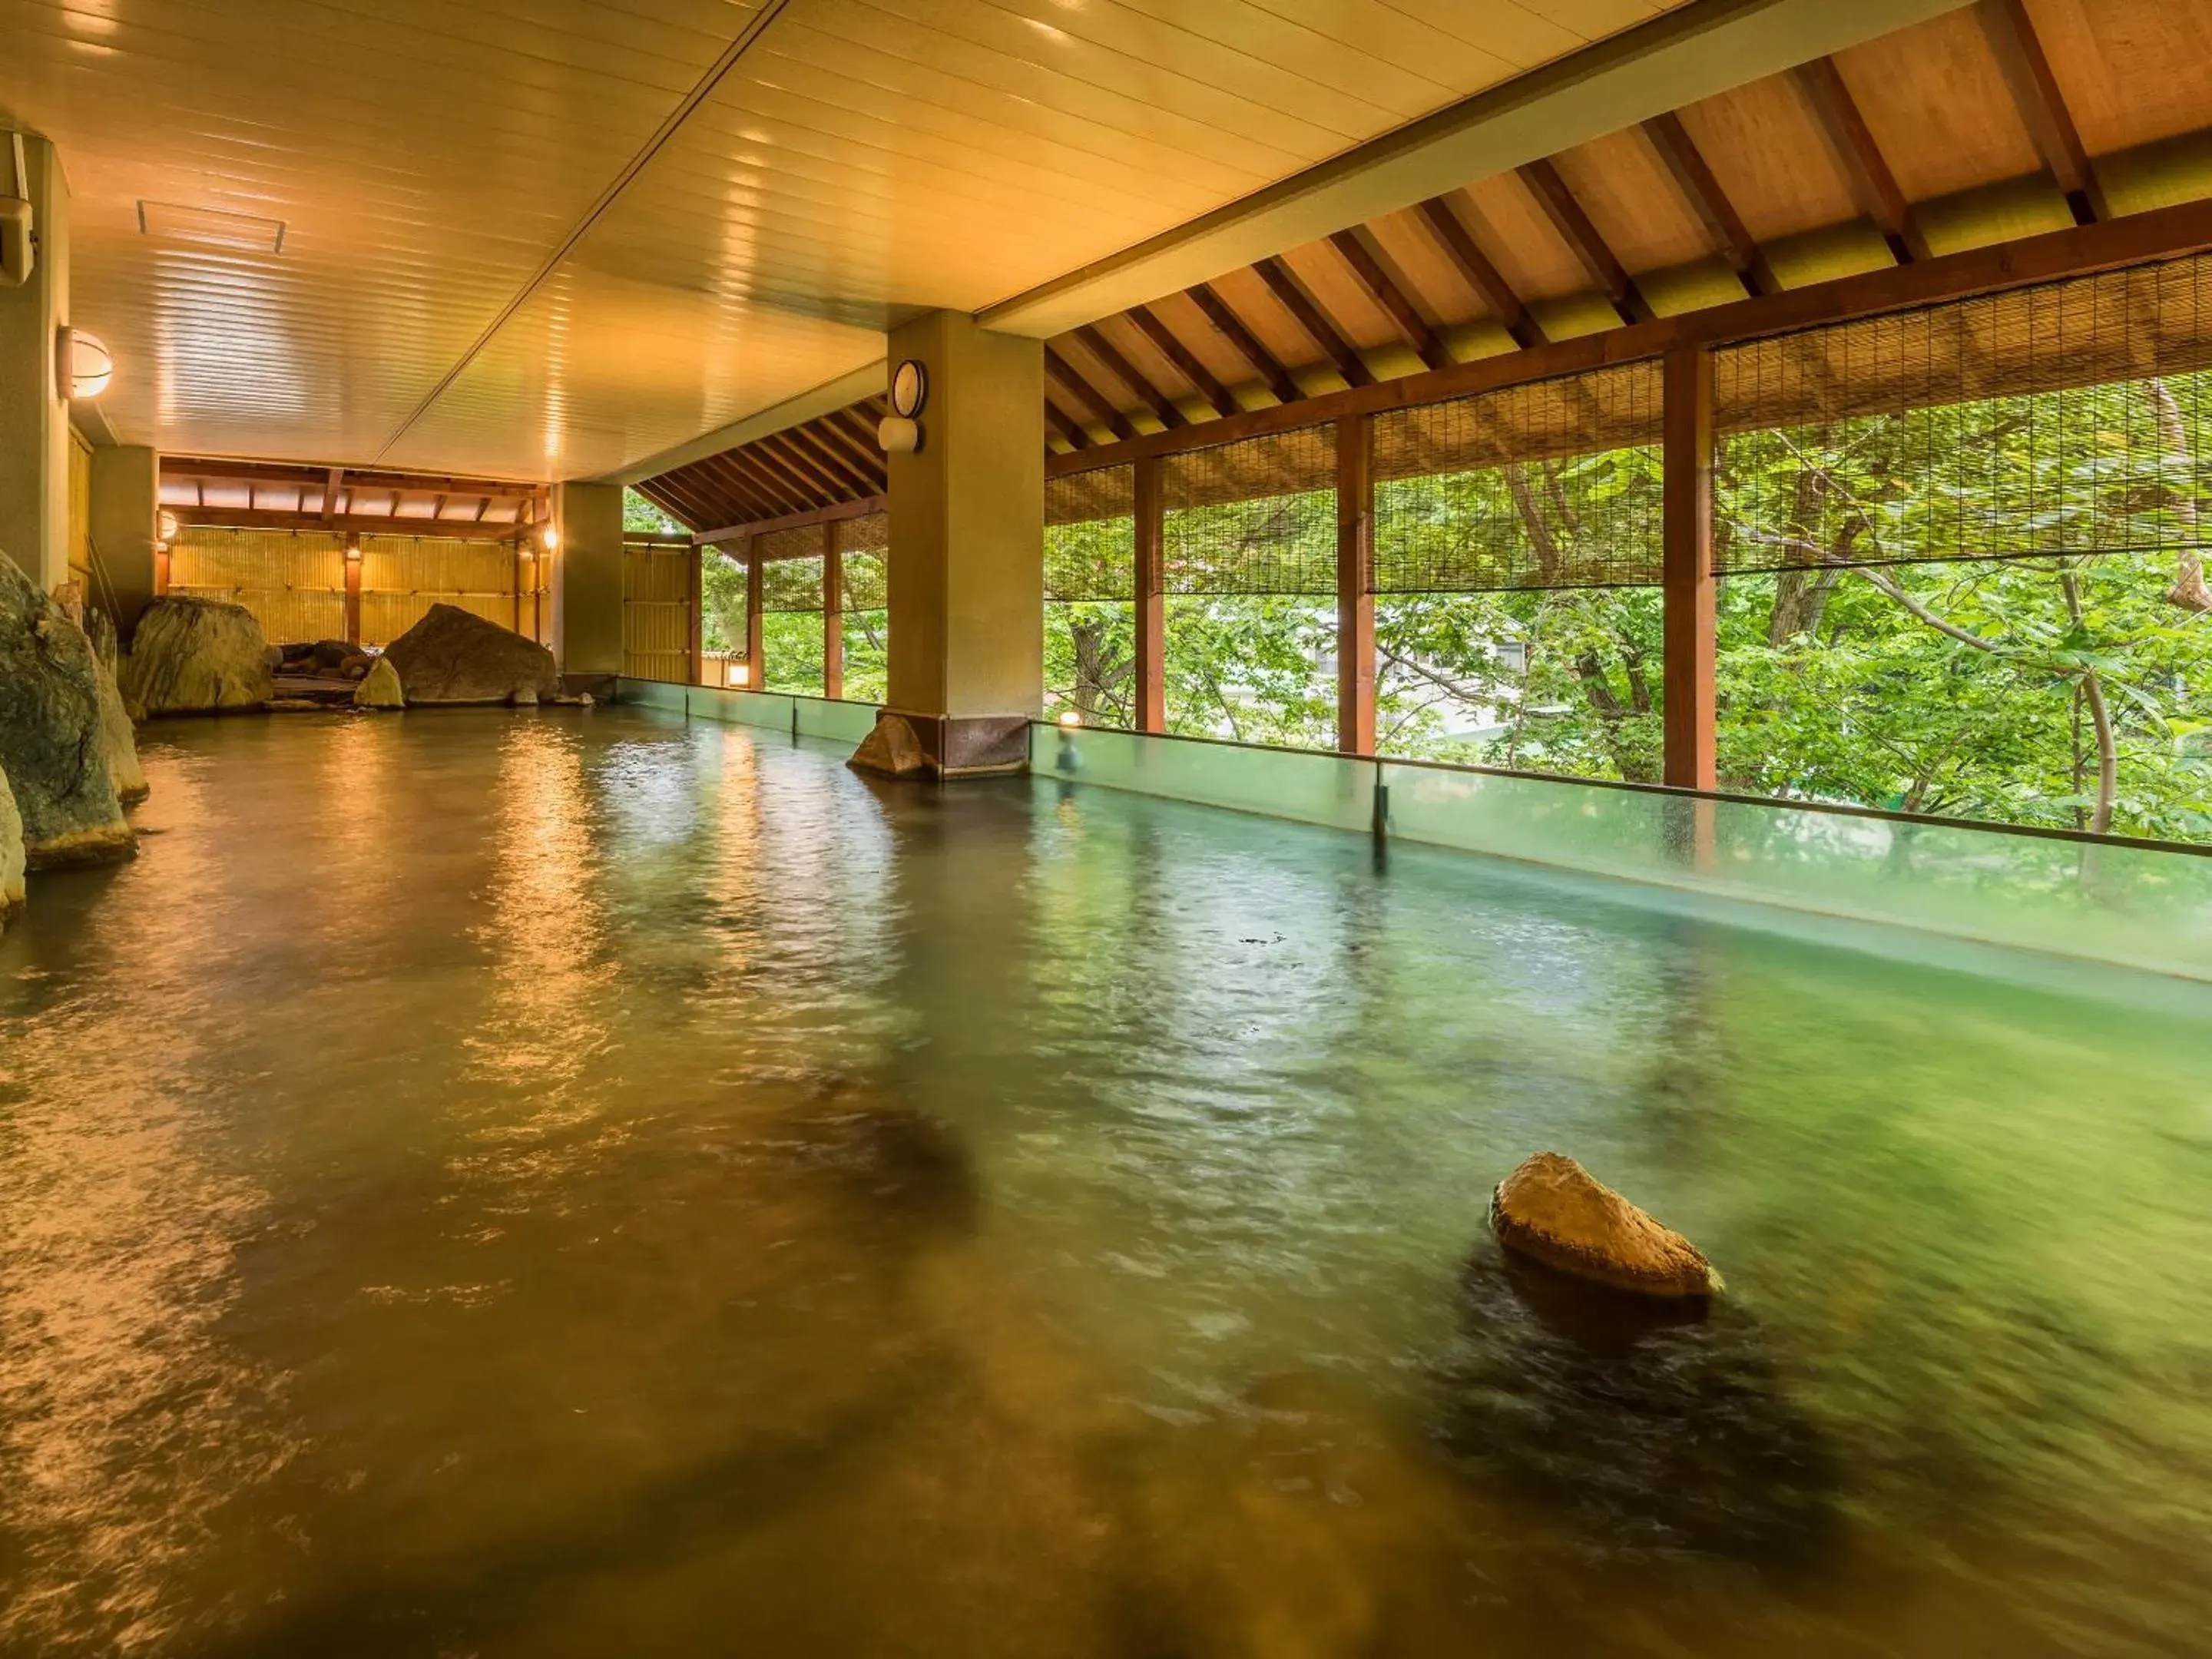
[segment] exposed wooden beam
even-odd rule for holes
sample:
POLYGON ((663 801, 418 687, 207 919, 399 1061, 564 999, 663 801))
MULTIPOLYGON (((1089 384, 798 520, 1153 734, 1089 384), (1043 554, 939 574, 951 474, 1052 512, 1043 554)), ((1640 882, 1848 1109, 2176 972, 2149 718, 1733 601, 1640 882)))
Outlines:
POLYGON ((2045 161, 2065 197, 2076 224, 2089 224, 2112 217, 2109 203, 2023 0, 1979 0, 1977 9, 1985 34, 2003 73, 2014 102, 2045 161))
POLYGON ((792 462, 776 444, 773 434, 756 441, 740 451, 732 453, 732 460, 752 463, 763 474, 781 480, 786 495, 801 506, 822 506, 835 499, 838 492, 820 483, 792 462))
POLYGON ((1254 410, 1174 433, 1158 433, 1100 448, 1081 458, 1054 457, 1047 465, 1052 472, 1082 470, 1318 425, 1346 416, 1419 406, 1626 363, 1656 360, 1684 345, 1723 346, 2212 251, 2212 199, 2176 205, 1794 289, 1397 379, 1369 387, 1322 394, 1294 405, 1254 410))
POLYGON ((1446 368, 1453 360, 1438 337, 1401 288, 1352 229, 1335 233, 1328 240, 1362 286, 1389 316, 1401 336, 1429 369, 1446 368))
POLYGON ((1899 264, 1928 258, 1932 255, 1913 208, 1905 196, 1832 58, 1823 58, 1799 66, 1796 76, 1863 210, 1874 221, 1899 264))
POLYGON ((1717 787, 1717 583, 1713 568, 1713 479, 1716 450, 1713 360, 1709 348, 1691 344, 1669 352, 1664 361, 1662 550, 1663 782, 1677 787, 1711 791, 1717 787))
POLYGON ((742 468, 727 453, 705 458, 667 477, 695 489, 702 502, 705 522, 732 516, 727 508, 733 502, 744 515, 769 516, 787 509, 781 491, 769 489, 749 469, 742 468))
POLYGON ((761 503, 783 512, 801 511, 820 505, 797 480, 774 465, 754 444, 710 459, 702 465, 720 468, 738 478, 749 482, 761 503))
POLYGON ((799 441, 796 428, 757 440, 756 447, 784 464, 806 483, 824 502, 842 499, 849 491, 841 477, 831 469, 815 459, 799 441))
POLYGON ((310 531, 404 536, 471 541, 511 542, 523 533, 518 526, 504 523, 482 525, 465 520, 433 521, 428 519, 342 514, 327 522, 319 513, 198 507, 172 507, 185 526, 310 531))
POLYGON ((1044 404, 1044 413, 1047 422, 1074 450, 1080 451, 1091 447, 1091 439, 1081 424, 1059 408, 1048 396, 1044 404))
POLYGON ((1437 197, 1419 204, 1423 220, 1462 277, 1481 295, 1516 344, 1526 348, 1546 344, 1547 337, 1504 276, 1480 248, 1447 199, 1437 197))
POLYGON ((881 488, 873 477, 825 438, 814 423, 789 428, 787 435, 799 447, 807 451, 842 484, 846 492, 866 495, 878 493, 881 488))
POLYGON ((1552 161, 1543 158, 1523 165, 1517 173, 1585 272, 1625 323, 1650 322, 1656 313, 1552 161))
POLYGON ((1094 414, 1117 438, 1126 440, 1135 436, 1135 429, 1115 403, 1097 390, 1066 360, 1048 345, 1044 350, 1046 372, 1054 382, 1094 414))
POLYGON ((1259 374, 1281 404, 1300 402, 1305 395, 1286 368, 1258 338, 1227 301, 1208 283, 1200 283, 1186 292, 1208 321, 1259 374))
POLYGON ((1121 354, 1096 325, 1087 325, 1074 331, 1074 336, 1107 370, 1136 394, 1164 427, 1172 429, 1189 424, 1188 420, 1170 398, 1158 389, 1121 354))
POLYGON ((1644 122, 1643 128, 1680 190, 1751 295, 1778 293, 1782 287, 1765 254, 1678 114, 1668 112, 1644 122))
MULTIPOLYGON (((338 513, 344 470, 341 467, 334 466, 328 469, 325 487, 323 515, 326 523, 334 521, 338 513)), ((487 497, 485 506, 489 504, 487 497)))
POLYGON ((1376 649, 1372 574, 1373 526, 1372 432, 1370 421, 1357 416, 1335 424, 1337 531, 1337 653, 1339 672, 1336 748, 1346 755, 1372 755, 1376 748, 1376 649))
POLYGON ((1133 624, 1132 722, 1137 731, 1158 733, 1166 731, 1164 658, 1164 501, 1158 458, 1142 458, 1133 465, 1134 599, 1133 624))
POLYGON ((872 434, 865 442, 855 437, 850 428, 836 418, 825 417, 815 422, 810 429, 848 459, 872 486, 868 493, 880 493, 885 483, 885 457, 875 445, 872 434))
POLYGON ((786 530, 805 528, 871 515, 887 510, 887 497, 878 495, 855 501, 729 525, 700 532, 692 538, 694 544, 701 546, 732 542, 786 530))
POLYGON ((1163 319, 1149 306, 1140 306, 1126 313, 1131 322, 1193 386, 1217 415, 1224 416, 1237 413, 1239 406, 1229 391, 1163 319))
POLYGON ((1310 295, 1279 256, 1270 256, 1252 267, 1257 275, 1316 344, 1320 347, 1350 386, 1358 387, 1374 384, 1374 377, 1357 349, 1310 295))

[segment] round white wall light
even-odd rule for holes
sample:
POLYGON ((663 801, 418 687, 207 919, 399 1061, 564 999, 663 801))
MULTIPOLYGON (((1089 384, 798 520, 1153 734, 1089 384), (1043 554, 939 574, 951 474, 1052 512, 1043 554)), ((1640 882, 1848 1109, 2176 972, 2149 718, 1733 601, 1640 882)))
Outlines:
POLYGON ((66 400, 86 401, 96 399, 110 389, 115 372, 115 359, 105 342, 94 333, 64 325, 58 331, 57 347, 57 377, 58 395, 66 400))

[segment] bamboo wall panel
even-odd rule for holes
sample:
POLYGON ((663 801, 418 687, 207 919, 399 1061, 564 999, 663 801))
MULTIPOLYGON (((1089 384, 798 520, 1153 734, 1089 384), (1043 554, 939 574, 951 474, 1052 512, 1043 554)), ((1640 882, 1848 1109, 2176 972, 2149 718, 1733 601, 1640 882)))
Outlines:
POLYGON ((362 538, 362 643, 381 647, 404 633, 438 602, 455 605, 507 629, 516 626, 516 560, 511 545, 428 537, 367 536, 362 538))
POLYGON ((307 641, 342 637, 343 630, 343 543, 336 534, 186 527, 173 547, 167 591, 172 593, 221 599, 240 604, 254 615, 270 642, 307 641))
POLYGON ((89 444, 72 428, 70 433, 68 511, 68 560, 70 576, 81 584, 88 602, 97 603, 98 596, 93 582, 90 529, 92 457, 89 444))
POLYGON ((700 555, 690 548, 625 547, 623 561, 623 673, 629 678, 685 684, 690 681, 690 562, 700 555))

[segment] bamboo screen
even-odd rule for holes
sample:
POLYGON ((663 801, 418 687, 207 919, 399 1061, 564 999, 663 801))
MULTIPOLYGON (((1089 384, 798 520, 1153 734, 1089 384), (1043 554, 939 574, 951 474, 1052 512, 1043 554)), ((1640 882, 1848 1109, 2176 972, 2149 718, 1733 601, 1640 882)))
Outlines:
POLYGON ((2170 550, 2202 544, 2212 466, 2198 447, 2212 409, 2212 259, 2197 257, 1765 340, 1716 353, 1716 414, 1724 440, 1718 478, 1717 566, 1724 572, 1814 566, 2170 550))
POLYGON ((623 675, 635 678, 682 684, 690 680, 690 568, 698 553, 690 547, 626 545, 623 554, 623 675))
POLYGON ((821 613, 824 609, 824 563, 821 555, 817 556, 781 559, 763 565, 762 586, 762 610, 764 616, 782 613, 821 613))
POLYGON ((169 592, 235 602, 250 611, 270 642, 309 641, 341 637, 344 630, 344 563, 343 538, 330 533, 214 529, 193 526, 183 529, 173 549, 168 584, 169 592))
POLYGON ((1657 584, 1662 580, 1662 370, 1648 362, 1378 415, 1371 423, 1375 486, 1374 592, 1403 593, 1657 584))
POLYGON ((1336 592, 1335 442, 1333 425, 1241 441, 1167 458, 1162 463, 1164 588, 1169 593, 1190 595, 1332 595, 1336 592))
POLYGON ((1044 586, 1047 601, 1057 603, 1134 601, 1135 592, 1134 468, 1126 465, 1058 476, 1047 481, 1044 520, 1044 586))
POLYGON ((93 568, 94 556, 90 529, 93 459, 89 444, 71 427, 70 432, 67 518, 69 574, 81 584, 88 603, 100 604, 101 595, 95 586, 93 568))
POLYGON ((842 522, 836 527, 842 574, 842 604, 847 613, 883 611, 888 609, 887 556, 889 539, 888 515, 876 513, 842 522))
POLYGON ((362 538, 362 643, 381 647, 400 636, 441 603, 459 607, 507 629, 517 629, 519 621, 516 552, 510 544, 446 538, 372 535, 362 538))

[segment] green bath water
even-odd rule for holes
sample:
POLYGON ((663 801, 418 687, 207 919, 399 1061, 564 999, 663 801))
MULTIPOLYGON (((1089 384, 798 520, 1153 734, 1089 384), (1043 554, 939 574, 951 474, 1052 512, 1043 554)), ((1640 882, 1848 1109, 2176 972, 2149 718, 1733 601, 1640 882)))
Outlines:
POLYGON ((828 745, 618 709, 181 722, 149 731, 143 855, 120 871, 46 878, 0 949, 0 1651, 13 1656, 943 1656, 945 1659, 1375 1659, 1378 1656, 2200 1655, 2212 1639, 2212 991, 1898 937, 1852 949, 1778 914, 1686 915, 1640 890, 1335 835, 1040 778, 927 791, 866 783, 828 745), (1565 1151, 1703 1246, 1730 1287, 1703 1322, 1647 1322, 1503 1262, 1485 1222, 1491 1187, 1538 1149, 1565 1151))

